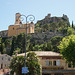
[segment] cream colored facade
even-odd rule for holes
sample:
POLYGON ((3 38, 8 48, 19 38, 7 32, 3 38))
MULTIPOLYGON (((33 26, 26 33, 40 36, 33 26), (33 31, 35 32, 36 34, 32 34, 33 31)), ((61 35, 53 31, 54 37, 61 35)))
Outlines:
POLYGON ((11 57, 9 55, 5 54, 1 54, 0 57, 0 69, 5 69, 3 68, 9 67, 11 61, 11 57))
POLYGON ((20 19, 20 15, 21 17, 20 13, 16 13, 15 20, 15 25, 10 25, 8 29, 8 37, 9 37, 20 34, 21 33, 26 32, 26 24, 27 26, 27 33, 34 33, 34 26, 33 22, 25 24, 22 24, 21 20, 20 19))
MULTIPOLYGON (((62 56, 58 53, 50 51, 34 51, 38 57, 39 58, 39 62, 42 68, 42 75, 75 75, 75 68, 73 68, 72 64, 71 66, 67 63, 66 62, 66 61, 62 59, 62 56)), ((24 53, 22 54, 18 54, 18 56, 24 55, 24 53)))

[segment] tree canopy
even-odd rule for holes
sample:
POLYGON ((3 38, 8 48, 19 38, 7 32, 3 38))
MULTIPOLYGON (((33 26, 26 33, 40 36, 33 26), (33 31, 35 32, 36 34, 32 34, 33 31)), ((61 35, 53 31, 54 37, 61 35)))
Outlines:
MULTIPOLYGON (((27 54, 26 63, 26 67, 27 65, 29 72, 25 75, 41 75, 41 71, 40 66, 38 62, 38 58, 37 58, 35 53, 33 52, 28 52, 27 54)), ((12 73, 15 72, 16 74, 17 75, 23 75, 22 72, 22 67, 24 67, 25 56, 18 56, 14 57, 11 61, 10 68, 11 68, 11 74, 14 75, 12 73)))
POLYGON ((75 35, 72 35, 68 36, 64 38, 63 39, 58 47, 60 50, 61 55, 62 53, 64 60, 65 58, 68 63, 72 63, 73 66, 75 66, 75 35))
POLYGON ((73 28, 69 28, 67 31, 67 35, 71 35, 74 34, 74 29, 73 28))

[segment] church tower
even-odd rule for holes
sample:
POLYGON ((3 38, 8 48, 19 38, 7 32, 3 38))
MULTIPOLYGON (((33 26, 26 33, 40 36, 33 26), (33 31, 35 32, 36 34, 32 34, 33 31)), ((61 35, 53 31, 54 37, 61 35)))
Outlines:
POLYGON ((15 25, 18 24, 22 23, 21 22, 21 19, 20 18, 21 14, 20 13, 16 13, 15 18, 15 25))

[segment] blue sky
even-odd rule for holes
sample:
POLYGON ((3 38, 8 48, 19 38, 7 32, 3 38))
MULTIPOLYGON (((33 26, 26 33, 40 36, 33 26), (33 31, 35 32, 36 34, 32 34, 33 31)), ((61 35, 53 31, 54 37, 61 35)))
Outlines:
POLYGON ((51 16, 55 16, 60 17, 64 14, 68 16, 69 18, 70 23, 71 23, 73 19, 75 25, 75 0, 0 0, 0 31, 5 30, 7 30, 9 25, 13 25, 15 22, 15 14, 19 12, 20 13, 26 15, 26 16, 31 14, 35 16, 35 22, 34 20, 35 23, 39 20, 43 19, 48 13, 51 13, 51 16))

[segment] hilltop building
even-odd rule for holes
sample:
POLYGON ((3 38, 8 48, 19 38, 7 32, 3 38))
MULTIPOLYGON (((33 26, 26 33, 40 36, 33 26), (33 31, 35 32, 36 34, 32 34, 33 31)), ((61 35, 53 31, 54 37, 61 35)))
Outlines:
MULTIPOLYGON (((41 66, 42 70, 42 75, 75 75, 75 68, 70 64, 66 63, 66 61, 62 59, 62 55, 59 54, 61 53, 58 53, 50 51, 32 51, 35 52, 37 57, 39 58, 39 62, 41 66)), ((17 56, 23 56, 26 54, 24 53, 20 54, 17 54, 17 56)))
POLYGON ((26 32, 26 24, 27 26, 27 33, 34 33, 34 26, 33 22, 25 24, 22 24, 21 19, 19 17, 21 16, 20 13, 16 13, 15 20, 15 25, 10 25, 8 29, 8 37, 10 37, 21 33, 26 32))
POLYGON ((45 18, 41 20, 37 21, 37 23, 35 24, 40 23, 40 25, 49 24, 54 22, 55 23, 59 23, 57 22, 64 21, 66 23, 68 24, 66 25, 70 25, 69 21, 69 17, 68 19, 67 15, 62 14, 64 15, 61 17, 55 17, 57 16, 51 17, 51 14, 47 14, 49 15, 45 16, 45 18))
MULTIPOLYGON (((0 36, 5 37, 9 37, 20 34, 21 33, 26 32, 25 29, 26 31, 26 24, 24 24, 22 23, 20 18, 18 18, 22 15, 20 13, 16 13, 15 16, 15 24, 14 25, 10 25, 8 28, 8 30, 2 31, 0 31, 0 36)), ((62 14, 64 15, 62 17, 58 17, 54 16, 56 17, 51 17, 51 14, 47 14, 49 15, 45 16, 45 18, 41 20, 37 21, 36 25, 38 23, 41 25, 53 23, 53 22, 58 23, 59 21, 63 21, 68 25, 70 25, 69 21, 69 17, 68 19, 67 15, 62 14)), ((27 23, 27 29, 27 33, 34 33, 34 25, 32 21, 31 23, 27 23)))
POLYGON ((33 22, 25 24, 22 23, 20 18, 21 14, 20 13, 16 13, 15 18, 15 24, 14 25, 10 25, 8 28, 8 30, 2 31, 0 31, 0 36, 5 37, 9 37, 20 34, 21 33, 26 32, 26 24, 27 26, 27 33, 34 33, 34 26, 33 22))

